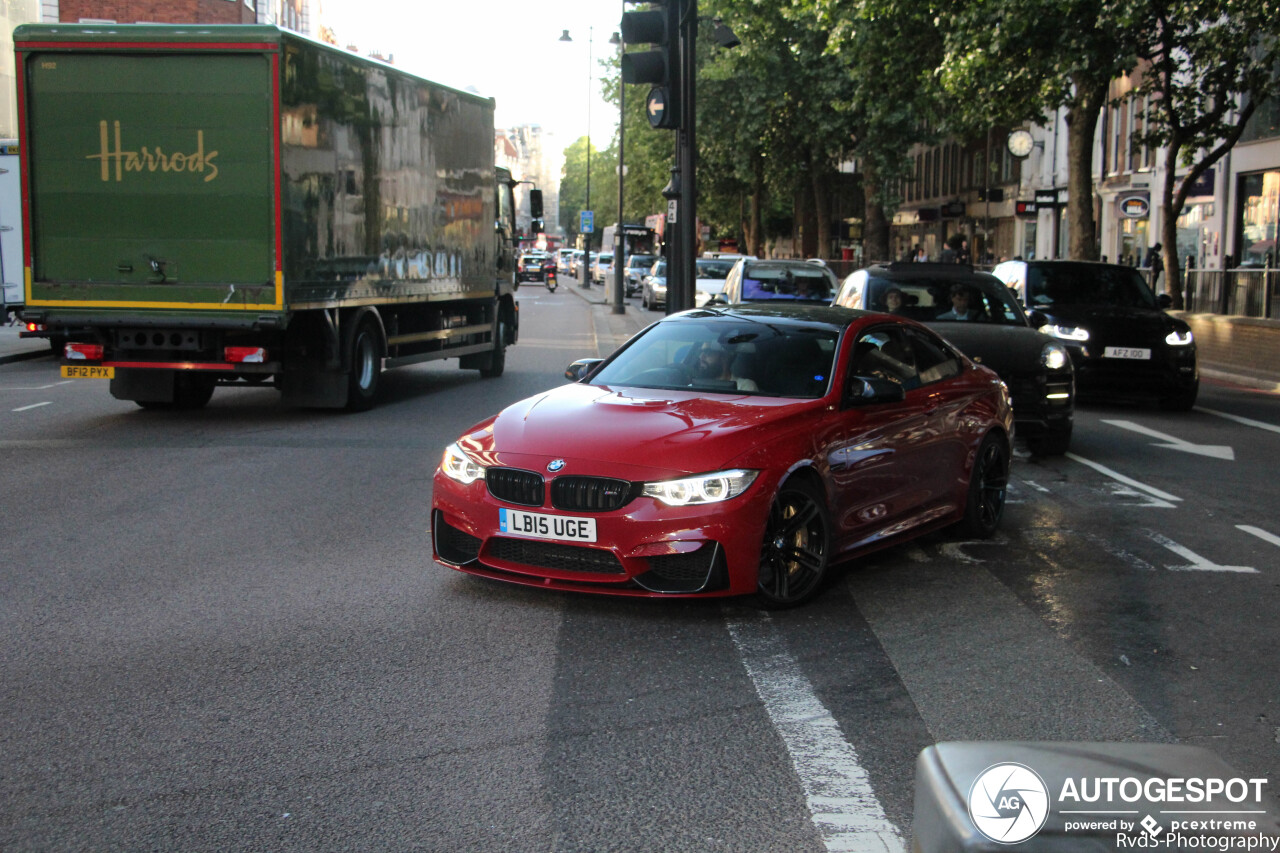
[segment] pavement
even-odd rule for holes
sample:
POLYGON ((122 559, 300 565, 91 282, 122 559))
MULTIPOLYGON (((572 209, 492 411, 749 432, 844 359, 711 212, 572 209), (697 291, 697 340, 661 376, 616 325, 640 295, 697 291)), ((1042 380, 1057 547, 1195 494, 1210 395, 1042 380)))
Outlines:
MULTIPOLYGON (((662 312, 646 310, 634 301, 624 301, 622 313, 615 313, 609 294, 597 286, 583 287, 574 279, 565 278, 563 286, 591 307, 593 324, 600 357, 606 357, 633 335, 664 316, 662 312)), ((1215 363, 1201 356, 1200 366, 1202 378, 1260 390, 1280 392, 1280 361, 1266 359, 1254 369, 1243 369, 1236 365, 1215 363)), ((43 338, 20 338, 21 323, 0 323, 0 364, 39 358, 53 359, 48 341, 43 338)))

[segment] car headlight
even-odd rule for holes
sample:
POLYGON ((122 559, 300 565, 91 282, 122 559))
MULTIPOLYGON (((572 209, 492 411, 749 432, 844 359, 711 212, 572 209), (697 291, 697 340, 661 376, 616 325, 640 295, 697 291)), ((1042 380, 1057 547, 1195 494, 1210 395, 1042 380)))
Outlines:
POLYGON ((1190 345, 1193 341, 1193 333, 1189 330, 1182 332, 1175 329, 1168 334, 1165 339, 1166 344, 1173 346, 1185 346, 1190 345))
POLYGON ((711 473, 687 478, 645 484, 643 494, 656 499, 669 506, 681 506, 722 502, 742 494, 751 484, 759 473, 755 470, 736 469, 711 473))
POLYGON ((1066 348, 1059 344, 1055 343, 1047 343, 1042 350, 1041 357, 1041 365, 1048 370, 1053 371, 1061 370, 1069 364, 1070 358, 1066 348))
POLYGON ((1052 324, 1041 326, 1039 331, 1050 336, 1065 340, 1080 342, 1088 341, 1090 336, 1088 331, 1085 328, 1064 326, 1052 324))
POLYGON ((444 451, 440 465, 441 471, 447 476, 463 484, 468 485, 485 477, 485 468, 472 460, 465 454, 457 443, 452 443, 444 451))

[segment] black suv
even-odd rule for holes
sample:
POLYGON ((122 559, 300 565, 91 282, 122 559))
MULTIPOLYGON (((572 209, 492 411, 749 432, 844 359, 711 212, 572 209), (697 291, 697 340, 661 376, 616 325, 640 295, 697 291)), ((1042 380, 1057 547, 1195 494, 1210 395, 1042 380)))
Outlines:
POLYGON ((1081 261, 1008 261, 997 266, 992 273, 1017 292, 1035 326, 1065 343, 1075 364, 1081 393, 1126 400, 1153 396, 1168 410, 1190 410, 1196 401, 1199 379, 1195 343, 1188 323, 1164 313, 1171 300, 1167 295, 1156 296, 1138 270, 1127 266, 1081 261))
POLYGON ((1068 450, 1073 429, 1074 371, 1067 349, 1062 343, 1032 327, 1010 290, 995 277, 966 265, 950 263, 893 263, 874 265, 847 275, 832 305, 903 315, 930 326, 974 361, 995 370, 1010 390, 1017 432, 1035 455, 1060 455, 1068 450))

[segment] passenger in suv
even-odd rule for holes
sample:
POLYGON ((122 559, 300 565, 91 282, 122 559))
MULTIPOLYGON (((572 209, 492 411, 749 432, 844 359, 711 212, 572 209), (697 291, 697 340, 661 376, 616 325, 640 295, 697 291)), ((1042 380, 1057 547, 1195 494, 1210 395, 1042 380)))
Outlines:
POLYGON ((1066 347, 1051 336, 1034 330, 1008 288, 994 277, 961 264, 900 262, 873 266, 853 272, 845 279, 833 304, 906 316, 930 326, 975 361, 995 370, 1010 389, 1017 435, 1025 438, 1034 455, 1061 455, 1068 450, 1073 429, 1074 371, 1066 347))
POLYGON ((1188 323, 1164 313, 1171 300, 1167 295, 1156 296, 1137 269, 1121 265, 1069 260, 1004 261, 992 273, 1012 290, 1025 305, 1034 326, 1062 341, 1072 357, 1081 394, 1126 400, 1154 396, 1166 409, 1189 410, 1195 404, 1199 381, 1196 348, 1188 323))

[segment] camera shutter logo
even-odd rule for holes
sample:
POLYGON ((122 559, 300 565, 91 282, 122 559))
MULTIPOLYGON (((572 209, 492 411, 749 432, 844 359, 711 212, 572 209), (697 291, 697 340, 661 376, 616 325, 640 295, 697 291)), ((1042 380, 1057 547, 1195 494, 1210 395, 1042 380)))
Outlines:
POLYGON ((979 775, 969 792, 968 805, 970 817, 977 829, 990 840, 1003 844, 1015 844, 1031 838, 1043 827, 1049 813, 1049 794, 1043 779, 1032 768, 1016 763, 1001 763, 988 768, 979 775))

